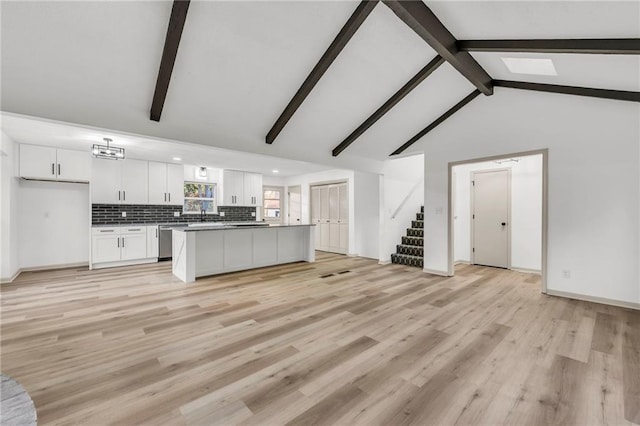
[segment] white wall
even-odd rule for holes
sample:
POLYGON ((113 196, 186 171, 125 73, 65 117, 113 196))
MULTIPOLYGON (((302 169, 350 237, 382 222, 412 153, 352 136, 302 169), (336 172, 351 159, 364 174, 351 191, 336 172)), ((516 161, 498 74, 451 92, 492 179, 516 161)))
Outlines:
POLYGON ((20 238, 19 256, 21 269, 50 267, 89 263, 90 218, 89 185, 85 184, 50 182, 19 180, 18 212, 18 231, 20 238))
POLYGON ((349 208, 349 255, 358 255, 355 233, 354 184, 354 172, 350 170, 335 169, 337 170, 331 170, 301 175, 286 178, 286 184, 285 193, 289 186, 301 185, 301 220, 303 224, 310 224, 310 186, 314 184, 333 182, 346 181, 348 186, 349 208))
POLYGON ((509 224, 511 233, 511 268, 536 271, 541 271, 542 195, 542 155, 517 157, 518 162, 505 162, 498 164, 493 161, 460 165, 453 168, 454 178, 452 183, 454 190, 453 216, 454 220, 454 261, 471 262, 471 188, 472 172, 485 170, 510 168, 511 172, 511 219, 509 224))
POLYGON ((639 158, 640 124, 640 107, 637 103, 496 88, 494 96, 481 96, 424 138, 425 162, 425 231, 429 238, 425 239, 425 269, 448 273, 447 203, 448 163, 452 162, 540 149, 549 148, 548 179, 549 202, 548 211, 548 289, 582 295, 635 303, 640 302, 639 271, 638 267, 640 227, 640 163, 639 158), (564 270, 571 271, 571 278, 563 278, 564 270), (438 208, 444 209, 442 214, 437 213, 438 208))
POLYGON ((0 132, 0 172, 2 181, 0 187, 0 220, 1 224, 0 229, 0 282, 8 282, 16 275, 19 270, 17 222, 18 214, 18 206, 16 200, 18 192, 17 163, 18 145, 9 137, 4 132, 0 132))
POLYGON ((357 246, 357 254, 362 257, 378 259, 379 255, 380 227, 379 213, 380 209, 380 193, 379 189, 380 181, 380 175, 360 172, 356 172, 354 186, 355 201, 354 205, 355 211, 355 238, 357 246))
POLYGON ((379 254, 380 226, 379 209, 380 175, 367 173, 355 173, 354 171, 338 169, 290 177, 285 179, 286 186, 285 193, 290 186, 300 185, 302 202, 301 211, 303 223, 310 223, 310 186, 317 184, 346 181, 348 188, 349 212, 349 245, 348 254, 352 256, 363 256, 377 259, 379 254))
POLYGON ((391 254, 396 252, 396 245, 401 244, 401 237, 406 235, 406 229, 410 227, 411 221, 415 219, 424 201, 424 155, 415 155, 408 157, 389 160, 384 162, 382 184, 380 230, 381 228, 379 258, 382 263, 389 263, 391 254), (404 205, 397 212, 396 217, 392 216, 404 201, 404 205))

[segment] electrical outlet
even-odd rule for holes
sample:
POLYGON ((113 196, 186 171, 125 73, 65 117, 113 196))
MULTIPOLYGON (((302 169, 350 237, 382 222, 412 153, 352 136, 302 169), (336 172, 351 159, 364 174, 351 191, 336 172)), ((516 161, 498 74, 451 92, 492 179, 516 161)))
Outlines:
POLYGON ((123 218, 126 218, 127 214, 124 210, 122 213, 121 212, 123 218))
POLYGON ((254 212, 252 212, 251 215, 252 217, 256 217, 256 213, 254 212))
POLYGON ((435 214, 439 215, 443 214, 443 208, 441 207, 437 207, 435 210, 435 214))
POLYGON ((222 217, 226 216, 225 215, 225 212, 219 212, 219 216, 222 217))
POLYGON ((173 213, 174 217, 180 217, 180 212, 178 211, 176 211, 173 213))
POLYGON ((571 277, 571 271, 569 270, 564 270, 562 271, 563 275, 563 278, 568 279, 572 278, 571 277))

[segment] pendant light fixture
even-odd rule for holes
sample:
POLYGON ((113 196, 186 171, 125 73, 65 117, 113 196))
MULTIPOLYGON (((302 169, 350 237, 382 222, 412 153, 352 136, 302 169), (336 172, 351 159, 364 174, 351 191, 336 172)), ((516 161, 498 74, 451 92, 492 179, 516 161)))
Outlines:
POLYGON ((102 138, 106 145, 94 144, 92 150, 92 155, 97 158, 105 159, 109 159, 116 160, 125 158, 125 152, 124 148, 116 147, 110 145, 113 139, 107 138, 102 138))

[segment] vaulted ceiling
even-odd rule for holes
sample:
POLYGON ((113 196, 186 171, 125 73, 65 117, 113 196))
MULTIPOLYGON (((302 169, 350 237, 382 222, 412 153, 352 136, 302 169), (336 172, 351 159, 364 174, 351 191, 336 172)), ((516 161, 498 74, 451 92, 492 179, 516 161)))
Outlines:
MULTIPOLYGON (((2 2, 2 43, 1 110, 9 112, 261 154, 374 171, 388 155, 474 90, 475 86, 449 64, 445 62, 336 158, 331 151, 390 97, 436 56, 436 52, 388 7, 381 4, 374 8, 271 145, 264 143, 267 133, 359 3, 351 1, 247 2, 191 1, 160 120, 150 120, 150 111, 172 6, 171 1, 107 2, 2 2)), ((456 39, 640 38, 640 2, 516 1, 424 1, 456 39)), ((492 78, 640 92, 640 56, 630 55, 469 52, 492 78), (514 75, 507 70, 500 57, 551 57, 558 76, 514 75)), ((419 152, 428 135, 404 151, 403 155, 419 152)), ((453 116, 441 126, 465 125, 453 116)), ((509 88, 496 87, 491 99, 498 97, 509 88)))

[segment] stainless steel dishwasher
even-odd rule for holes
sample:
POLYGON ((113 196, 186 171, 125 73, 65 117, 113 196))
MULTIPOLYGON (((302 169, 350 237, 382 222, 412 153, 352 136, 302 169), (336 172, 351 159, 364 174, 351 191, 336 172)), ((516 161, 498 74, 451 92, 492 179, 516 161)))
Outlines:
POLYGON ((175 225, 160 225, 159 228, 159 261, 168 260, 172 260, 172 232, 173 228, 180 227, 187 227, 189 224, 177 224, 175 225))

